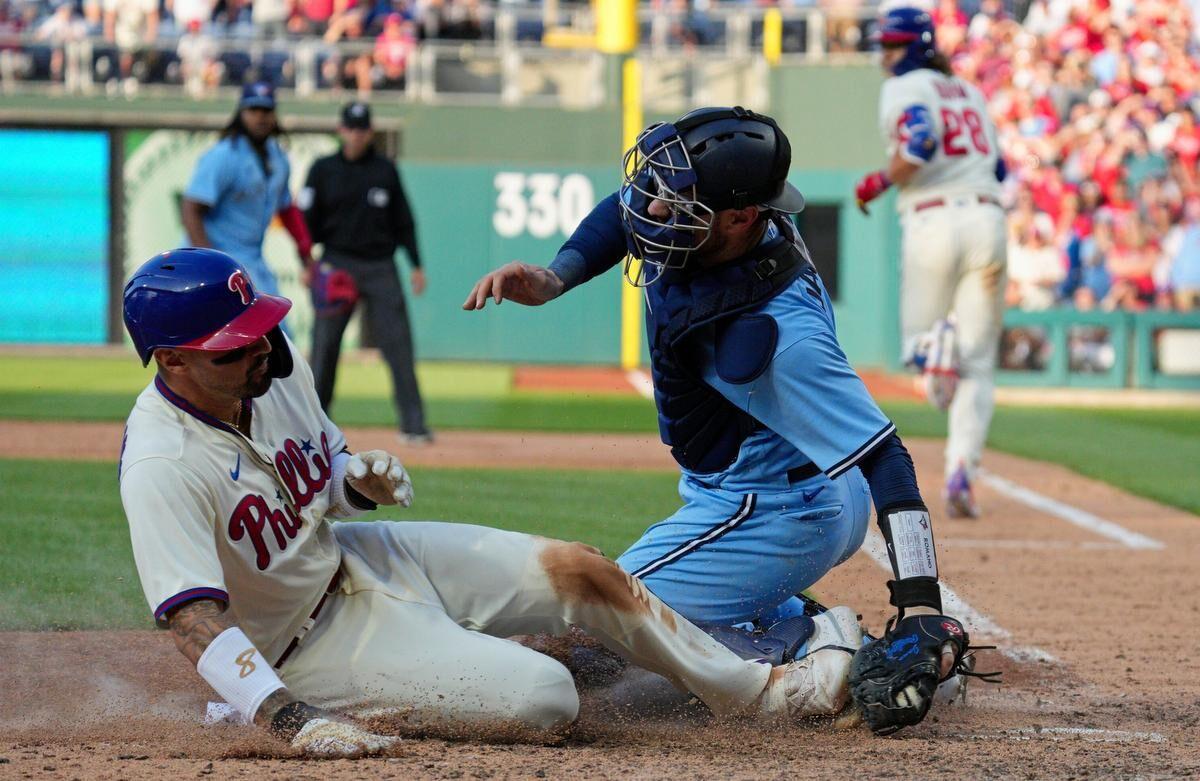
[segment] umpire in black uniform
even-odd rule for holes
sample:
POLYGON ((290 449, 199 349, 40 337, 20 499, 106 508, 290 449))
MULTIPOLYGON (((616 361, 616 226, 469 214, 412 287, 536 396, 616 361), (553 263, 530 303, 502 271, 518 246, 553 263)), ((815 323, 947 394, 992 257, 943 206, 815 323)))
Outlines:
MULTIPOLYGON (((395 258, 396 247, 403 247, 412 266, 410 282, 414 295, 422 295, 426 281, 419 254, 413 217, 394 162, 374 150, 370 106, 359 101, 343 107, 338 132, 342 144, 338 153, 316 160, 309 172, 299 201, 314 243, 324 245, 321 262, 350 273, 365 304, 371 330, 392 375, 395 404, 401 420, 401 436, 411 444, 432 443, 432 435, 426 424, 415 371, 411 331, 395 258)), ((350 308, 315 319, 311 365, 320 402, 327 410, 332 398, 342 337, 354 309, 350 308)))

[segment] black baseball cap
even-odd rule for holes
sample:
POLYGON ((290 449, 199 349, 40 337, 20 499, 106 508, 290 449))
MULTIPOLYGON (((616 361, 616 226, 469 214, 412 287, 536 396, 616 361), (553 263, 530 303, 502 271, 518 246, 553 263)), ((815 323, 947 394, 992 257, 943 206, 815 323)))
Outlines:
POLYGON ((371 113, 369 105, 363 102, 355 101, 344 106, 341 113, 341 126, 348 128, 361 129, 371 129, 371 113))

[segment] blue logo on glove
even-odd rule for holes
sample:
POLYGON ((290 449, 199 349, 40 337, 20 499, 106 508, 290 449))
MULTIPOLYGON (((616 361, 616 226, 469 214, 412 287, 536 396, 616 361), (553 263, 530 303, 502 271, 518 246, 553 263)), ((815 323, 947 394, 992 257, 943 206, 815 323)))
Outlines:
POLYGON ((893 661, 900 661, 916 653, 918 646, 918 638, 916 633, 893 640, 886 653, 886 659, 893 661))

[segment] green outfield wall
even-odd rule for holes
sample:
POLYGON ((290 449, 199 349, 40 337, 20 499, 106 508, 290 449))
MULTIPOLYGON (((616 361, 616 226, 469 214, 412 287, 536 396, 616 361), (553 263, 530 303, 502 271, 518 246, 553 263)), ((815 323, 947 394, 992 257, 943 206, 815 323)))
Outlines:
MULTIPOLYGON (((459 309, 473 280, 488 270, 513 259, 545 264, 592 205, 618 185, 620 168, 620 115, 612 105, 593 110, 444 106, 377 103, 377 124, 387 130, 413 204, 430 281, 425 297, 409 301, 421 358, 598 363, 615 363, 618 358, 620 277, 616 270, 544 308, 531 310, 509 304, 474 314, 459 309)), ((853 208, 852 189, 857 176, 883 159, 874 120, 880 75, 871 67, 807 66, 776 69, 771 80, 771 108, 793 141, 793 181, 824 216, 823 231, 836 230, 836 257, 819 257, 823 273, 837 275, 836 309, 843 343, 852 360, 863 365, 886 365, 895 353, 897 230, 889 201, 880 202, 869 219, 853 208)), ((232 108, 226 102, 144 98, 132 101, 97 98, 51 99, 16 95, 6 98, 1 114, 11 126, 67 133, 85 129, 110 133, 110 166, 95 166, 93 188, 112 193, 112 237, 97 236, 94 243, 108 247, 108 258, 95 248, 85 265, 102 280, 108 267, 110 308, 118 302, 120 281, 148 255, 183 241, 177 202, 197 157, 215 138, 213 131, 227 120, 232 108)), ((291 130, 287 143, 293 164, 292 190, 298 190, 311 160, 332 150, 337 103, 285 101, 279 110, 291 130)), ((312 313, 297 279, 295 257, 286 234, 277 225, 269 231, 265 251, 287 294, 297 300, 292 329, 306 333, 312 313)), ((0 341, 34 341, 79 342, 76 332, 49 324, 45 328, 0 334, 0 341)), ((49 204, 42 214, 25 214, 22 218, 51 225, 59 218, 49 204)), ((47 250, 24 240, 21 257, 32 258, 47 250)), ((110 314, 106 339, 121 338, 120 322, 110 314)), ((43 240, 49 248, 55 237, 47 232, 43 240)))

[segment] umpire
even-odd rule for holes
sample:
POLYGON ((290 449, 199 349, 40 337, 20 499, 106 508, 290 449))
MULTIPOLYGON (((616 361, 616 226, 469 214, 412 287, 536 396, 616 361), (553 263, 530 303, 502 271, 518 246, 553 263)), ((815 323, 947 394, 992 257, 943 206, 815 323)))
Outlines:
MULTIPOLYGON (((410 278, 413 294, 422 295, 426 282, 417 243, 413 217, 394 162, 374 150, 370 106, 359 101, 343 107, 338 132, 342 144, 339 152, 316 161, 309 172, 299 201, 314 242, 323 245, 322 266, 328 265, 349 275, 366 305, 371 331, 391 372, 395 404, 401 421, 401 436, 410 444, 430 444, 434 439, 426 424, 414 367, 413 345, 403 289, 397 272, 395 253, 398 245, 404 248, 413 270, 410 278)), ((328 411, 333 393, 342 336, 355 307, 353 303, 319 313, 315 320, 311 363, 320 404, 328 411)))

